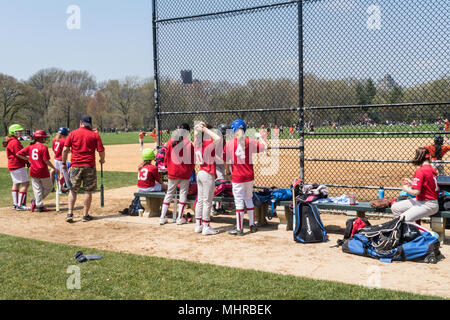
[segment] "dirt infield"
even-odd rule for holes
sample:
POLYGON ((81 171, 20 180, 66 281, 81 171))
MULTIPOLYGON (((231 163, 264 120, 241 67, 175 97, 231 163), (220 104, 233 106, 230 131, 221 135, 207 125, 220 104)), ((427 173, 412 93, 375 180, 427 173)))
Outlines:
MULTIPOLYGON (((330 241, 326 243, 307 245, 296 244, 292 239, 292 233, 278 228, 277 219, 272 220, 269 227, 265 228, 254 234, 247 234, 241 238, 232 237, 226 233, 235 223, 234 215, 223 215, 213 219, 212 225, 219 228, 220 232, 217 236, 204 237, 194 233, 192 224, 180 226, 170 224, 160 227, 157 218, 126 217, 117 214, 118 210, 128 206, 137 188, 133 187, 107 190, 105 195, 106 207, 100 208, 99 195, 95 195, 91 211, 97 219, 88 223, 80 223, 82 201, 79 198, 75 224, 68 224, 64 221, 66 206, 66 197, 62 199, 62 213, 53 212, 42 214, 20 213, 6 208, 0 209, 0 233, 24 237, 101 249, 177 259, 286 274, 324 280, 333 280, 348 283, 434 295, 450 298, 450 284, 446 273, 450 268, 450 243, 448 239, 441 252, 448 258, 435 265, 402 262, 387 264, 370 259, 342 253, 341 249, 331 248, 342 235, 347 217, 344 215, 322 214, 323 219, 329 233, 330 241)), ((139 145, 106 145, 106 163, 104 167, 105 171, 124 171, 135 172, 140 160, 139 145)), ((285 188, 298 173, 298 153, 291 151, 282 152, 280 170, 276 175, 268 176, 270 183, 285 188)), ((307 140, 307 157, 344 157, 349 151, 333 144, 330 140, 325 141, 307 140), (314 146, 320 150, 312 151, 314 146)), ((375 139, 349 139, 345 145, 352 144, 351 158, 373 157, 375 152, 383 159, 389 151, 398 141, 385 140, 367 155, 363 150, 363 146, 375 139)), ((413 167, 406 164, 401 168, 388 173, 389 178, 399 178, 412 175, 413 167)), ((358 172, 358 180, 345 181, 351 183, 371 178, 384 179, 375 172, 362 167, 358 172)), ((332 176, 332 167, 309 177, 316 181, 328 177, 342 183, 344 178, 332 176)), ((416 147, 417 139, 413 143, 403 138, 404 152, 404 159, 408 159, 416 147)), ((0 167, 6 167, 5 156, 3 151, 0 155, 0 167)), ((283 141, 284 146, 288 143, 294 145, 297 141, 283 141)), ((334 163, 342 169, 346 164, 334 163)), ((260 165, 256 165, 256 173, 261 170, 260 165)), ((308 174, 308 166, 313 165, 307 162, 306 173, 308 174)), ((379 224, 386 220, 372 221, 379 224)))
MULTIPOLYGON (((325 243, 306 245, 295 243, 292 238, 292 233, 278 228, 278 220, 274 218, 268 227, 262 228, 256 233, 248 234, 248 221, 244 222, 246 235, 237 238, 226 233, 235 223, 234 215, 223 215, 212 218, 212 225, 220 230, 219 235, 206 237, 194 233, 194 224, 181 225, 171 224, 158 226, 158 218, 146 218, 123 216, 117 214, 118 209, 128 206, 135 187, 124 188, 106 191, 106 207, 100 208, 98 195, 94 196, 92 212, 98 218, 88 223, 81 223, 81 206, 75 213, 75 223, 67 224, 64 220, 66 207, 66 197, 62 201, 62 212, 38 213, 18 212, 7 209, 0 209, 0 233, 23 237, 100 249, 176 259, 300 276, 323 280, 331 280, 353 284, 399 290, 422 294, 435 295, 450 298, 450 284, 447 273, 450 268, 450 258, 433 265, 410 262, 382 263, 376 260, 342 253, 340 248, 330 248, 342 235, 347 217, 342 215, 321 214, 329 233, 330 241, 325 243)), ((446 243, 442 250, 445 256, 450 257, 450 243, 446 243)), ((379 223, 386 221, 382 219, 371 222, 379 223)))

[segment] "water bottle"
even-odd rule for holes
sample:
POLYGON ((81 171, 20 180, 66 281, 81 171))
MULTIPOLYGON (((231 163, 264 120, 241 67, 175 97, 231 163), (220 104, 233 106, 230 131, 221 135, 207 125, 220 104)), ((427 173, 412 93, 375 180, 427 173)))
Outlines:
POLYGON ((352 189, 349 194, 349 198, 350 200, 349 204, 352 205, 356 205, 356 198, 354 189, 352 189))
POLYGON ((383 187, 381 186, 378 192, 379 198, 379 199, 383 199, 384 197, 384 195, 385 191, 383 187))

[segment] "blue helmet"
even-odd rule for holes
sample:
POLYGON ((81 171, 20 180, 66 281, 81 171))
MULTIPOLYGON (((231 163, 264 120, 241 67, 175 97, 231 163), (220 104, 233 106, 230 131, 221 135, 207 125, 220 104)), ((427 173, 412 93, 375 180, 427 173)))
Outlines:
POLYGON ((242 120, 236 120, 231 124, 231 128, 233 132, 236 132, 238 129, 242 129, 245 133, 246 129, 246 125, 244 121, 242 120))
POLYGON ((60 127, 58 130, 58 133, 63 134, 61 135, 67 136, 69 133, 68 129, 64 127, 60 127))

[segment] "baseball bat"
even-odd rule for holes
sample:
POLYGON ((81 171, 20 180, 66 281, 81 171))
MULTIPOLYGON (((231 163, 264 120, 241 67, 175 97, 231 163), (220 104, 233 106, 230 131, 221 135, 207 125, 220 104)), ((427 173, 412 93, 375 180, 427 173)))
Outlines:
POLYGON ((104 207, 104 193, 103 176, 103 165, 101 162, 101 182, 100 191, 101 203, 101 207, 104 207))
POLYGON ((56 173, 55 175, 56 185, 55 191, 56 189, 56 211, 59 212, 60 210, 59 192, 60 191, 59 188, 59 177, 56 173))

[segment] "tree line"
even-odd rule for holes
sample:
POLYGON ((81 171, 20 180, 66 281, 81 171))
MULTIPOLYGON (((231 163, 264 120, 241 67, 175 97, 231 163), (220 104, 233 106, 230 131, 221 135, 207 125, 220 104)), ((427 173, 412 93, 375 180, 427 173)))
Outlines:
MULTIPOLYGON (((81 114, 88 113, 93 117, 94 124, 100 131, 117 130, 148 130, 154 128, 154 86, 153 79, 140 79, 136 77, 127 77, 121 80, 96 81, 94 76, 85 71, 67 71, 54 68, 40 70, 25 81, 20 81, 11 76, 0 74, 0 128, 2 135, 6 135, 8 126, 16 122, 29 129, 44 129, 54 133, 60 126, 77 128, 81 114)), ((191 122, 195 120, 203 120, 213 124, 230 123, 237 118, 242 118, 255 127, 269 123, 287 126, 298 123, 298 112, 239 112, 243 109, 263 109, 296 108, 299 104, 299 83, 291 79, 260 79, 250 80, 245 83, 233 83, 222 81, 195 81, 191 84, 183 84, 180 79, 162 78, 160 82, 160 108, 161 112, 182 111, 201 111, 197 114, 185 115, 166 115, 162 117, 161 124, 163 129, 172 130, 181 122, 191 122), (231 113, 200 114, 208 110, 237 110, 231 113)), ((317 110, 305 110, 305 121, 316 126, 334 122, 344 125, 348 124, 396 122, 409 122, 420 119, 429 122, 450 117, 449 105, 425 107, 369 108, 365 105, 411 102, 450 102, 450 77, 444 77, 407 88, 399 86, 391 79, 385 83, 377 83, 372 79, 347 79, 335 80, 325 79, 312 75, 304 75, 304 106, 328 106, 361 105, 361 109, 317 110)))

